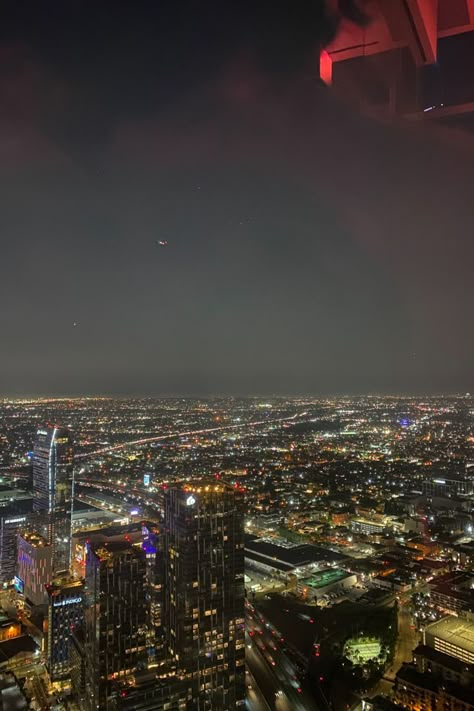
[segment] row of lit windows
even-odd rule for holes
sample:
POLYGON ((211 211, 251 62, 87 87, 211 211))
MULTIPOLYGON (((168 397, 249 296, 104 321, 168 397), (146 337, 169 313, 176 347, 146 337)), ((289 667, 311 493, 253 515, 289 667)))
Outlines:
POLYGON ((439 638, 435 637, 435 650, 440 651, 444 653, 454 657, 460 660, 469 664, 474 664, 474 653, 470 652, 467 650, 439 638))

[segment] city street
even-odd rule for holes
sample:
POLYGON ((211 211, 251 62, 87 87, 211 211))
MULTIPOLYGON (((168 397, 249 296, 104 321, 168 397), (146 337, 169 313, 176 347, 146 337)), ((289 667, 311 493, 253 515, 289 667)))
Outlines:
POLYGON ((391 692, 396 673, 404 662, 411 662, 413 651, 419 643, 419 633, 414 629, 413 620, 408 602, 403 601, 399 604, 398 613, 398 635, 393 660, 390 666, 386 671, 383 677, 370 693, 372 697, 381 694, 390 694, 391 692))
POLYGON ((283 651, 282 646, 284 641, 279 632, 268 623, 253 607, 249 606, 247 610, 246 629, 246 663, 266 701, 268 707, 274 711, 310 711, 316 708, 314 702, 300 685, 299 675, 294 665, 283 651))

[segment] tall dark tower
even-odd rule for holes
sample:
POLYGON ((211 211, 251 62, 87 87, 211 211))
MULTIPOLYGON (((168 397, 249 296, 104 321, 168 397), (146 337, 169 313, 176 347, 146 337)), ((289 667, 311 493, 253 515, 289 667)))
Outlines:
POLYGON ((191 681, 193 701, 188 707, 201 711, 231 711, 241 707, 245 699, 244 580, 243 510, 240 492, 227 485, 203 482, 198 484, 172 486, 165 492, 163 536, 163 611, 162 622, 168 659, 191 681))
POLYGON ((128 678, 141 670, 146 670, 148 661, 147 646, 148 642, 147 573, 146 555, 140 546, 133 545, 126 541, 103 543, 89 545, 86 560, 84 626, 83 641, 85 696, 80 707, 88 711, 117 709, 118 699, 117 683, 128 678))
POLYGON ((38 515, 40 527, 45 536, 52 547, 53 565, 53 576, 69 570, 71 554, 71 527, 73 496, 73 452, 72 435, 65 427, 48 424, 38 429, 34 449, 33 472, 33 489, 34 493, 33 508, 38 515))

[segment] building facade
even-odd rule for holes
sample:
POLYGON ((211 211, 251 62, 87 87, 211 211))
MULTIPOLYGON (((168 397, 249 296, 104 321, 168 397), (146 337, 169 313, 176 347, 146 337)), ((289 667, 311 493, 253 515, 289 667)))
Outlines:
POLYGON ((117 698, 116 683, 146 668, 148 661, 148 633, 147 578, 146 557, 141 545, 134 545, 125 540, 120 542, 90 545, 86 557, 84 628, 84 665, 85 697, 82 707, 88 711, 116 709, 117 698))
POLYGON ((71 528, 73 493, 73 446, 71 433, 65 427, 48 424, 38 429, 34 448, 33 465, 33 509, 37 513, 41 528, 41 532, 52 546, 53 558, 53 575, 60 574, 69 570, 71 555, 71 528))
POLYGON ((83 624, 83 581, 67 578, 61 579, 57 579, 52 585, 47 585, 48 605, 47 648, 47 667, 51 680, 55 681, 68 678, 70 674, 71 666, 70 652, 72 631, 83 624))
POLYGON ((190 681, 192 700, 186 708, 198 711, 231 711, 245 704, 244 579, 244 547, 241 496, 237 490, 221 484, 201 483, 196 485, 172 486, 165 492, 163 535, 163 628, 167 657, 190 681))
POLYGON ((30 606, 37 606, 47 604, 48 599, 46 589, 46 585, 52 581, 52 547, 45 538, 35 533, 26 533, 19 535, 17 543, 18 549, 17 576, 21 580, 25 602, 30 606))
POLYGON ((19 532, 26 528, 31 507, 31 498, 29 501, 13 503, 0 509, 0 584, 10 584, 17 572, 17 539, 19 532))

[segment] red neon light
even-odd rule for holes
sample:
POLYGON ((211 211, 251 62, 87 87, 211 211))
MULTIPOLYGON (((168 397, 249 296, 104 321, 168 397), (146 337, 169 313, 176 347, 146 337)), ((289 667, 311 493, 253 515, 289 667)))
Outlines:
POLYGON ((322 50, 320 54, 319 67, 319 72, 321 80, 327 85, 330 86, 332 83, 332 60, 330 56, 326 50, 322 50))

